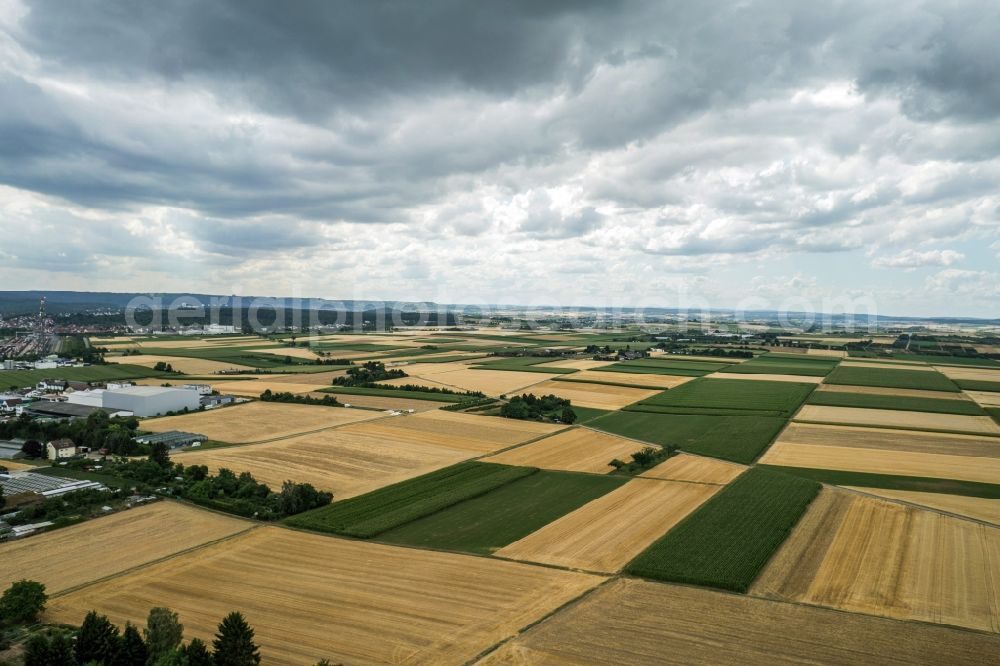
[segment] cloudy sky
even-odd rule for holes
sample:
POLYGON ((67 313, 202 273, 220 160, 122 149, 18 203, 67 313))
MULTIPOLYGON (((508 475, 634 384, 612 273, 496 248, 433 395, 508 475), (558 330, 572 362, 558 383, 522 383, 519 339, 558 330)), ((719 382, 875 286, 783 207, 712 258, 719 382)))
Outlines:
POLYGON ((418 2, 126 1, 0 0, 0 289, 175 291, 478 303, 780 307, 863 311, 870 302, 883 314, 1000 316, 1000 2, 610 2, 422 0, 418 2))

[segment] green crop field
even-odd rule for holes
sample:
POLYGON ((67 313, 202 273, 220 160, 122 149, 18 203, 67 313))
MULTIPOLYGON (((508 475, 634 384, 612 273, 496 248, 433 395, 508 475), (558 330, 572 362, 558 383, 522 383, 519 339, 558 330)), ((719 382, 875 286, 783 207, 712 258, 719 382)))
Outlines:
POLYGON ((894 357, 902 360, 921 361, 935 365, 960 366, 967 366, 991 368, 1000 368, 1000 362, 993 359, 981 357, 967 357, 926 354, 913 354, 895 353, 894 357))
POLYGON ((130 364, 109 364, 80 367, 30 370, 12 370, 0 371, 0 387, 5 389, 10 387, 21 388, 33 386, 43 379, 60 379, 70 381, 79 381, 92 382, 153 377, 168 377, 172 374, 155 371, 149 368, 130 364))
POLYGON ((781 416, 790 416, 815 388, 814 384, 793 382, 753 381, 734 379, 700 378, 642 401, 633 407, 638 411, 662 411, 658 409, 644 409, 645 407, 664 408, 671 413, 710 414, 726 414, 739 413, 781 416))
POLYGON ((744 593, 778 547, 783 543, 822 486, 817 482, 758 467, 749 470, 730 484, 626 566, 626 573, 654 579, 715 587, 744 593))
POLYGON ((961 389, 975 391, 1000 392, 1000 381, 975 380, 959 379, 954 381, 961 389))
POLYGON ((586 408, 577 406, 573 406, 572 408, 577 417, 576 424, 588 423, 593 420, 604 415, 614 413, 607 410, 603 410, 594 408, 586 408))
POLYGON ((879 367, 875 368, 842 366, 837 367, 826 379, 825 383, 832 384, 930 390, 958 392, 960 388, 944 375, 936 371, 900 369, 879 367))
POLYGON ((614 434, 662 445, 672 444, 685 451, 745 464, 753 462, 770 444, 780 432, 787 421, 782 417, 747 415, 729 416, 645 413, 637 412, 614 412, 587 422, 587 426, 614 434))
POLYGON ((537 468, 515 467, 490 463, 465 462, 373 491, 363 495, 338 502, 291 517, 286 521, 290 526, 363 538, 370 538, 391 529, 486 493, 518 479, 538 472, 537 468))
POLYGON ((699 377, 709 373, 711 371, 684 367, 679 364, 668 366, 651 366, 629 363, 617 363, 612 365, 594 368, 595 371, 611 373, 626 373, 699 377))
POLYGON ((420 400, 449 403, 457 403, 470 398, 459 394, 438 393, 426 391, 411 391, 399 389, 392 389, 357 387, 348 387, 332 386, 328 388, 321 389, 321 392, 348 395, 376 396, 420 400))
POLYGON ((828 391, 814 391, 807 401, 808 404, 830 406, 939 413, 980 416, 987 414, 978 404, 970 400, 913 397, 909 396, 894 396, 857 393, 844 393, 828 391))
POLYGON ((995 484, 943 478, 895 475, 849 471, 792 467, 769 465, 758 465, 757 469, 769 469, 833 485, 938 493, 946 495, 955 495, 993 499, 1000 499, 1000 484, 995 484))
POLYGON ((764 355, 740 364, 736 364, 725 369, 724 372, 731 373, 758 374, 778 374, 812 376, 826 376, 836 366, 837 362, 824 359, 793 358, 785 356, 779 357, 771 355, 764 355))
POLYGON ((380 534, 379 540, 406 545, 489 554, 531 533, 566 514, 624 484, 629 479, 622 477, 542 470, 502 486, 486 494, 460 503, 428 516, 380 534))

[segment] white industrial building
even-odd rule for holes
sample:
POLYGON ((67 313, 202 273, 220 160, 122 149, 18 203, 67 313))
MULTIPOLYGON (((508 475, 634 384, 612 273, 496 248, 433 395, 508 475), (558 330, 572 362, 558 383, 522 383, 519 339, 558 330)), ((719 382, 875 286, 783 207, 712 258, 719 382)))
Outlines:
POLYGON ((200 396, 198 391, 193 389, 146 386, 130 386, 117 389, 96 389, 88 391, 76 391, 69 395, 67 399, 70 403, 121 411, 128 411, 139 417, 153 416, 172 411, 197 410, 200 406, 200 396))
POLYGON ((188 389, 150 386, 134 386, 128 388, 113 390, 105 390, 103 397, 103 407, 107 408, 132 411, 135 416, 143 417, 157 415, 172 411, 197 410, 200 405, 200 397, 197 391, 188 389))

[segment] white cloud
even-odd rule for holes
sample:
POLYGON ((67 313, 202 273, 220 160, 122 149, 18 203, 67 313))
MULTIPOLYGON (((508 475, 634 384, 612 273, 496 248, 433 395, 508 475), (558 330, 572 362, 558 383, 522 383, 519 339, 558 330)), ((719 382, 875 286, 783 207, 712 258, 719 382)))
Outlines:
POLYGON ((951 250, 934 250, 922 251, 907 249, 895 255, 875 258, 872 262, 873 266, 881 268, 899 268, 910 269, 933 266, 950 266, 966 258, 962 253, 951 250))

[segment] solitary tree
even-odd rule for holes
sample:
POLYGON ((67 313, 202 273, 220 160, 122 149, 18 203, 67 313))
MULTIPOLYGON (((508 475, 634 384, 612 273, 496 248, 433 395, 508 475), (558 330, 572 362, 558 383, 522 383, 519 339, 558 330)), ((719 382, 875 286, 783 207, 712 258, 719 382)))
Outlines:
POLYGON ((214 654, 214 662, 216 666, 256 666, 261 660, 258 647, 254 642, 254 632, 241 613, 235 611, 227 615, 220 624, 215 638, 213 642, 214 654))
POLYGON ((180 646, 183 636, 183 625, 179 622, 178 615, 166 607, 153 607, 148 614, 146 629, 144 631, 149 662, 155 664, 157 660, 170 654, 180 646))
POLYGON ((90 662, 104 663, 111 662, 117 655, 120 648, 120 638, 118 628, 110 622, 108 618, 92 610, 86 616, 77 635, 75 650, 76 661, 80 664, 86 664, 90 662))
POLYGON ((44 449, 42 445, 38 440, 30 439, 23 444, 21 449, 24 454, 33 459, 43 457, 44 453, 44 449))
POLYGON ((169 446, 164 442, 155 442, 150 445, 150 448, 149 460, 156 463, 162 468, 168 468, 171 464, 169 454, 169 446))
POLYGON ((47 599, 44 584, 28 580, 21 580, 12 584, 0 597, 0 621, 16 624, 24 624, 33 623, 39 614, 44 610, 47 599))

